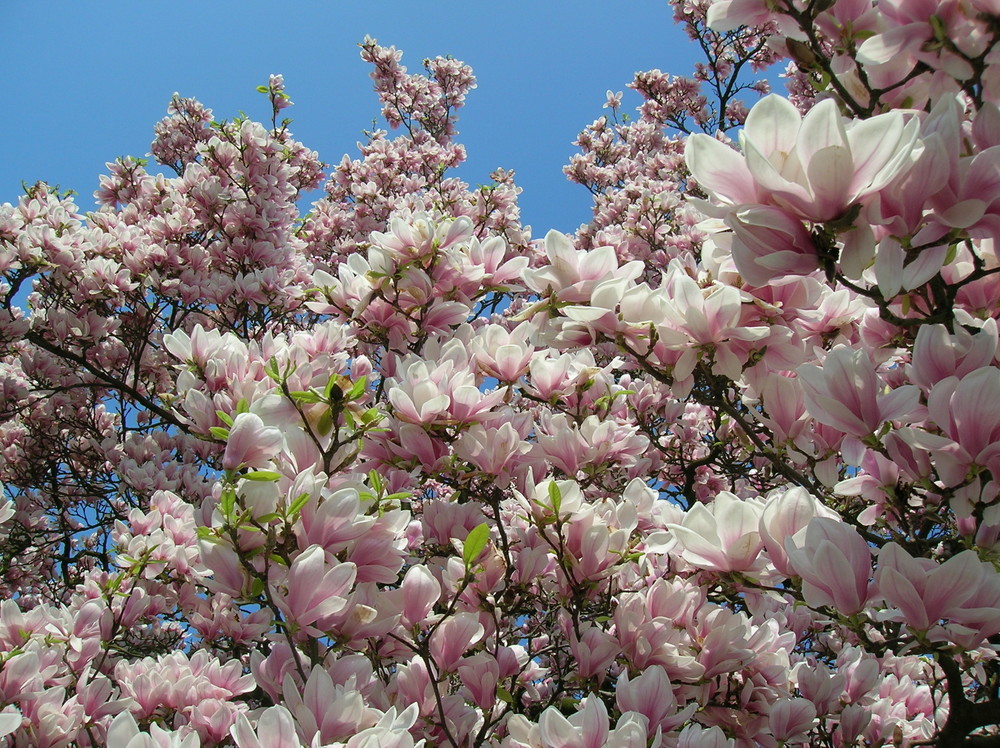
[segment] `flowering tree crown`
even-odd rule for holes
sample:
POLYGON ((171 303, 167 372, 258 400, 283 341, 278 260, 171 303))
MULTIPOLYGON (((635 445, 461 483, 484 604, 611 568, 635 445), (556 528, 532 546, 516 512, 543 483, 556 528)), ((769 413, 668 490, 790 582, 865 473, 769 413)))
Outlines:
POLYGON ((394 48, 362 42, 387 125, 330 170, 278 117, 291 103, 280 75, 266 84, 271 122, 219 121, 200 102, 175 96, 150 149, 169 177, 130 157, 109 164, 90 213, 42 183, 0 210, 0 474, 5 486, 0 529, 0 736, 10 746, 104 746, 636 748, 712 746, 993 745, 1000 737, 1000 376, 997 317, 1000 313, 1000 7, 986 0, 922 4, 909 0, 708 0, 675 3, 675 16, 708 56, 689 79, 652 71, 636 74, 637 115, 625 117, 621 94, 608 91, 609 114, 582 130, 566 175, 593 193, 594 219, 574 236, 532 237, 520 223, 514 174, 500 169, 475 189, 450 173, 464 158, 455 118, 475 80, 463 62, 439 57, 411 75, 394 48), (789 96, 768 95, 767 84, 746 77, 784 59, 789 96), (323 184, 325 193, 303 217, 297 201, 323 184))

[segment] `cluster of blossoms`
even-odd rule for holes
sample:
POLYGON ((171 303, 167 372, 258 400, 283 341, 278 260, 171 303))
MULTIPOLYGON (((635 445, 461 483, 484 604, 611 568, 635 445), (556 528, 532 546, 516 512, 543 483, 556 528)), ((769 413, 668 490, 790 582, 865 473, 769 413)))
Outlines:
POLYGON ((333 169, 323 197, 300 219, 295 201, 323 183, 325 166, 277 118, 291 103, 279 75, 260 88, 274 112, 270 124, 218 121, 197 101, 175 97, 151 150, 176 176, 153 175, 135 158, 110 164, 91 214, 41 184, 0 211, 0 480, 0 741, 9 746, 312 748, 775 748, 779 746, 990 745, 1000 739, 1000 257, 999 7, 969 0, 926 6, 903 0, 697 0, 675 3, 676 15, 709 56, 691 80, 641 72, 631 86, 642 99, 636 119, 619 118, 622 96, 609 92, 611 115, 585 129, 567 174, 594 193, 594 221, 572 237, 555 232, 533 241, 519 222, 513 174, 498 169, 492 185, 475 189, 446 174, 464 159, 454 117, 475 82, 467 65, 440 57, 409 75, 396 49, 362 43, 388 126, 333 169), (788 58, 791 97, 738 98, 767 86, 740 76, 788 58))

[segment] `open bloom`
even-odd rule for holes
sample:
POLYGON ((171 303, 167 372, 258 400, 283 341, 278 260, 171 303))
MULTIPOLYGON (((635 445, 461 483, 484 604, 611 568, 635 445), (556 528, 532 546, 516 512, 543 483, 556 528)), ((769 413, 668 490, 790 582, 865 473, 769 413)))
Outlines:
POLYGON ((686 513, 682 524, 667 524, 679 545, 678 553, 687 561, 697 567, 722 572, 750 570, 754 568, 763 543, 758 528, 763 507, 760 503, 750 500, 742 500, 733 494, 725 491, 719 493, 710 505, 696 504, 686 513))
POLYGON ((820 102, 803 117, 791 102, 777 95, 769 95, 752 107, 740 136, 743 156, 712 137, 696 133, 688 138, 685 153, 687 164, 695 178, 721 209, 715 213, 722 218, 734 208, 750 205, 771 205, 807 221, 826 222, 842 216, 853 204, 877 193, 911 165, 919 124, 916 119, 906 120, 900 112, 891 112, 864 120, 848 120, 842 117, 832 99, 820 102))
POLYGON ((961 618, 962 607, 983 583, 983 567, 976 553, 970 550, 961 552, 942 564, 926 559, 915 559, 896 543, 889 543, 880 550, 875 578, 879 592, 888 603, 900 611, 902 621, 912 629, 925 632, 942 619, 961 618))
POLYGON ((812 606, 829 605, 845 615, 852 615, 860 611, 867 601, 869 580, 871 573, 871 552, 864 540, 851 526, 827 517, 814 517, 806 528, 803 547, 795 548, 792 537, 785 540, 788 561, 803 581, 802 591, 807 603, 812 606))
POLYGON ((253 413, 240 413, 236 418, 230 431, 223 459, 223 468, 228 469, 236 469, 244 465, 255 467, 262 467, 281 450, 283 443, 282 435, 279 429, 266 426, 260 416, 253 413))
POLYGON ((911 385, 904 385, 889 392, 884 392, 885 387, 865 353, 842 345, 834 348, 828 353, 821 367, 810 365, 800 366, 797 371, 808 411, 819 422, 856 437, 865 437, 877 430, 884 421, 901 418, 912 413, 919 405, 919 389, 911 385))

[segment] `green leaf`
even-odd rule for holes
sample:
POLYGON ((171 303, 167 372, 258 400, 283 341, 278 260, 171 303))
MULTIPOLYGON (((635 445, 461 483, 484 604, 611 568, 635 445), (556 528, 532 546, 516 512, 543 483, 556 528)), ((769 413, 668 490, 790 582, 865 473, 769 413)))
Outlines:
POLYGON ((235 507, 236 495, 235 491, 230 487, 223 489, 220 499, 220 509, 224 517, 229 517, 232 513, 235 507))
POLYGON ((511 704, 513 703, 513 697, 507 690, 502 687, 498 686, 496 689, 497 698, 506 703, 511 704))
POLYGON ((262 482, 275 482, 281 478, 281 474, 277 472, 268 470, 256 470, 240 476, 246 480, 262 482))
POLYGON ((258 577, 254 577, 251 582, 250 592, 250 596, 255 598, 263 595, 265 588, 263 580, 258 577))
POLYGON ((384 486, 380 474, 374 470, 370 470, 368 475, 369 479, 369 484, 377 496, 381 495, 384 491, 384 486))
POLYGON ((277 382, 280 382, 280 376, 277 359, 272 355, 264 369, 264 370, 268 377, 277 382))
POLYGON ((313 391, 289 391, 289 396, 297 402, 302 403, 318 403, 324 401, 324 397, 320 394, 313 391))
POLYGON ((463 559, 466 571, 470 571, 474 562, 485 548, 490 536, 490 532, 488 524, 484 522, 471 530, 465 540, 463 547, 463 559))
POLYGON ((249 412, 249 401, 245 398, 240 398, 237 403, 236 408, 236 413, 239 414, 249 412))
POLYGON ((210 427, 209 432, 218 439, 225 441, 228 441, 230 432, 229 433, 229 429, 221 427, 210 427))
POLYGON ((266 94, 270 94, 270 90, 268 86, 262 85, 260 85, 256 87, 256 91, 260 93, 266 94))
POLYGON ((548 490, 551 508, 553 509, 554 514, 558 517, 560 512, 562 499, 561 492, 555 480, 550 480, 548 490))
POLYGON ((939 16, 933 15, 928 19, 934 32, 935 39, 939 42, 944 42, 948 37, 948 30, 946 25, 939 16))
POLYGON ((307 492, 303 492, 290 504, 286 512, 286 516, 291 516, 295 515, 308 503, 310 496, 307 492))
POLYGON ((234 424, 233 418, 222 410, 216 410, 216 416, 231 429, 234 424))
POLYGON ((320 435, 325 437, 332 432, 334 425, 333 414, 332 409, 327 408, 321 415, 317 423, 317 429, 320 435))
POLYGON ((106 591, 110 597, 116 594, 125 577, 125 574, 116 574, 109 578, 106 584, 106 591))
POLYGON ((367 377, 362 377, 355 381, 350 390, 345 395, 345 399, 351 401, 359 398, 365 393, 367 385, 367 377))

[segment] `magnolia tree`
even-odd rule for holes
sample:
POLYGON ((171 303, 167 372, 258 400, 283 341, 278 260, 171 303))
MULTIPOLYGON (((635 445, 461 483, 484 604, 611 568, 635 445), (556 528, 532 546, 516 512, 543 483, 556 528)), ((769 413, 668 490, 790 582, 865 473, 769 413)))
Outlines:
POLYGON ((644 71, 631 84, 643 102, 631 118, 609 91, 609 114, 585 128, 566 174, 594 194, 594 220, 575 235, 534 238, 520 225, 514 174, 500 170, 476 190, 450 175, 466 154, 455 141, 455 113, 475 83, 470 68, 450 58, 425 61, 425 74, 408 74, 396 49, 362 43, 388 127, 329 170, 290 133, 279 112, 291 104, 279 75, 262 87, 274 113, 269 123, 218 120, 196 100, 175 98, 157 129, 151 153, 177 176, 155 175, 137 158, 111 163, 90 214, 42 183, 0 210, 2 475, 6 497, 0 511, 0 736, 11 747, 111 746, 624 748, 718 746, 1000 745, 1000 373, 996 316, 1000 315, 1000 8, 994 0, 677 1, 675 15, 707 57, 691 79, 644 71), (752 75, 784 58, 789 97, 772 96, 752 75), (325 181, 325 194, 301 217, 296 202, 325 181))

